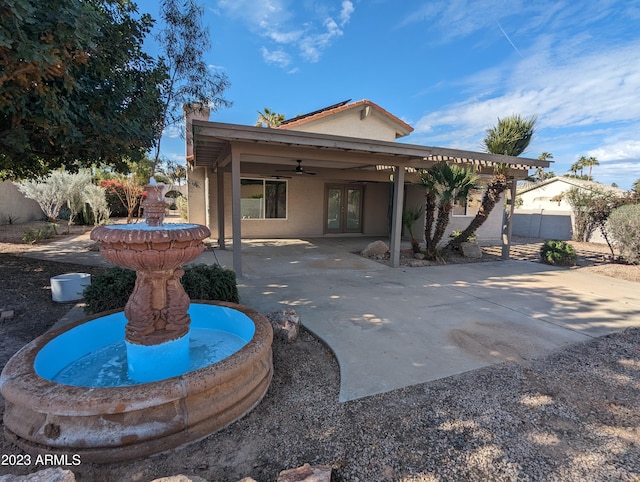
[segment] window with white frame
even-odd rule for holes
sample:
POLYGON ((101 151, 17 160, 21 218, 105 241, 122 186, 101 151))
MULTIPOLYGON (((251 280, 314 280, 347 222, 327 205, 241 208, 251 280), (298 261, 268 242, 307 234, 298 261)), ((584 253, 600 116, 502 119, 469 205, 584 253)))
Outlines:
POLYGON ((287 205, 287 181, 279 180, 253 179, 241 179, 241 215, 242 219, 284 219, 287 215, 286 211, 287 205))
POLYGON ((469 192, 466 200, 462 201, 456 201, 453 208, 452 212, 453 216, 475 216, 480 208, 483 194, 483 189, 474 189, 469 192))

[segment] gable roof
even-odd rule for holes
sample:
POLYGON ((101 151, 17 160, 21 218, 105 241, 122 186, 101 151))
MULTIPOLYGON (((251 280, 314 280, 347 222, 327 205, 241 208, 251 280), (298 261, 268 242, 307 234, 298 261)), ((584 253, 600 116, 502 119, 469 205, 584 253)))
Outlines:
POLYGON ((415 130, 408 124, 376 104, 366 99, 351 103, 350 99, 306 114, 300 115, 282 122, 278 127, 281 129, 293 129, 301 125, 313 122, 353 109, 364 109, 368 108, 373 109, 380 114, 385 121, 393 125, 396 130, 396 137, 403 137, 415 130))
POLYGON ((541 182, 531 182, 521 185, 517 190, 517 194, 522 194, 548 185, 557 182, 563 182, 571 186, 591 191, 601 191, 617 193, 621 194, 625 192, 624 190, 596 182, 580 179, 562 176, 557 176, 541 182))

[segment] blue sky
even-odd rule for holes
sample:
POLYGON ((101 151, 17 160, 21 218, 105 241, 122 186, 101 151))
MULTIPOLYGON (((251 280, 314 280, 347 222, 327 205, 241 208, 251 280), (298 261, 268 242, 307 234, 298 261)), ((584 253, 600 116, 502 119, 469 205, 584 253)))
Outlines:
MULTIPOLYGON (((205 60, 213 67, 224 71, 232 84, 225 96, 234 106, 211 114, 212 121, 254 125, 258 111, 267 107, 289 118, 345 100, 369 99, 416 128, 403 142, 481 151, 484 132, 501 118, 516 113, 526 116, 538 115, 537 132, 524 156, 536 158, 543 150, 554 155, 551 170, 562 176, 580 156, 595 156, 601 163, 592 170, 595 180, 627 189, 640 177, 640 2, 636 0, 430 0, 204 0, 205 18, 213 45, 205 60)), ((175 128, 163 135, 162 156, 184 161, 184 145, 175 128)), ((158 2, 147 0, 137 2, 140 10, 158 18, 158 2)))

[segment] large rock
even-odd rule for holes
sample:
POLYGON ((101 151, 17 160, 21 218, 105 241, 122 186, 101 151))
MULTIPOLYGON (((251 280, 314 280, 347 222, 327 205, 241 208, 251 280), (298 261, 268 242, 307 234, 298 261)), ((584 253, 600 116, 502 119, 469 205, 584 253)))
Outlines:
POLYGON ((331 482, 331 466, 316 466, 312 467, 308 464, 304 464, 302 467, 281 471, 276 482, 331 482))
POLYGON ((76 482, 75 474, 72 471, 63 469, 58 467, 59 468, 50 468, 26 475, 11 475, 11 474, 0 476, 0 482, 76 482))
POLYGON ((286 341, 288 343, 294 343, 297 339, 301 322, 300 318, 296 311, 292 309, 284 309, 279 311, 265 314, 265 317, 269 320, 273 327, 275 336, 286 341))
POLYGON ((207 482, 207 480, 201 477, 197 476, 192 476, 194 475, 189 476, 181 474, 155 479, 151 482, 207 482))
POLYGON ((477 243, 473 242, 461 242, 461 248, 463 256, 469 258, 482 258, 482 251, 480 247, 477 243))
POLYGON ((389 246, 384 242, 380 240, 371 243, 360 253, 366 257, 372 257, 381 256, 385 254, 389 251, 389 246))

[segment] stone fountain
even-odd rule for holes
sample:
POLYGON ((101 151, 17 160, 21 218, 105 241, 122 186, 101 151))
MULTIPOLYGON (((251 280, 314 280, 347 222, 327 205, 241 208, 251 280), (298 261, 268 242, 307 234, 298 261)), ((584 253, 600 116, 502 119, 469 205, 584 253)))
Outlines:
POLYGON ((151 179, 143 205, 147 222, 136 225, 114 225, 95 228, 90 237, 99 243, 101 254, 112 263, 137 270, 137 278, 134 290, 124 310, 99 314, 47 333, 24 347, 6 365, 0 377, 0 390, 5 399, 5 436, 26 451, 35 454, 79 454, 84 462, 109 462, 134 458, 168 450, 199 439, 226 426, 255 407, 266 393, 273 374, 271 344, 273 335, 270 323, 261 315, 245 306, 221 302, 191 302, 181 285, 182 267, 204 251, 203 241, 210 233, 207 227, 193 224, 163 224, 165 206, 162 186, 151 179), (220 355, 195 361, 194 347, 209 354, 218 336, 240 339, 237 346, 220 355), (111 365, 118 365, 117 349, 122 344, 126 367, 115 381, 110 378, 111 365), (91 382, 81 378, 78 372, 90 373, 91 382), (109 354, 106 360, 95 361, 104 352, 109 354))

